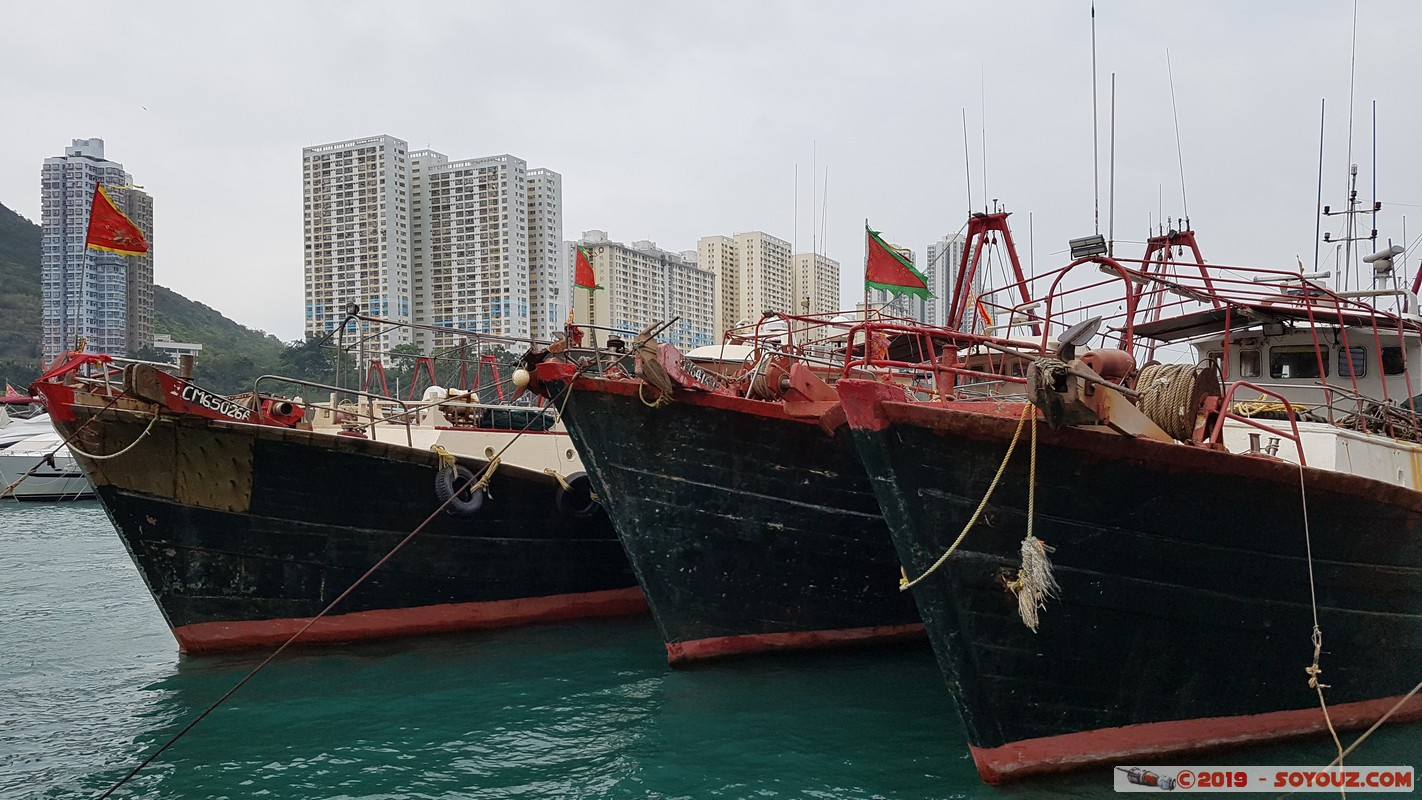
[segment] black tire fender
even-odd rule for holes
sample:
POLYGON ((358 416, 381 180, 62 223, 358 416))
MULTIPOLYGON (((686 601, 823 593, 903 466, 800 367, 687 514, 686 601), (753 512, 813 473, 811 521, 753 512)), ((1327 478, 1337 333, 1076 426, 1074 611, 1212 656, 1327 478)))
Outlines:
POLYGON ((485 501, 485 493, 482 488, 470 493, 467 488, 475 482, 474 473, 466 467, 457 464, 450 467, 440 467, 435 479, 435 493, 440 502, 445 505, 445 512, 454 516, 467 517, 477 515, 485 501))
POLYGON ((568 487, 565 490, 563 483, 559 483, 556 491, 555 502, 557 509, 566 516, 582 519, 592 517, 602 509, 601 504, 595 499, 590 479, 584 472, 575 472, 564 478, 568 487))

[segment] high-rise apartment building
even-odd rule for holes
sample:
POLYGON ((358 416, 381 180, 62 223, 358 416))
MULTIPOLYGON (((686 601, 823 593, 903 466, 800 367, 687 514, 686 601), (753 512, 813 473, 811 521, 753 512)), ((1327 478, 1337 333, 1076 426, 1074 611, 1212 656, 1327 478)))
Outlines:
POLYGON ((766 311, 793 313, 800 309, 796 282, 791 260, 791 247, 788 242, 760 231, 751 231, 730 236, 707 236, 698 241, 698 264, 716 274, 718 286, 716 326, 718 336, 739 322, 758 319, 766 311))
POLYGON ((408 151, 405 141, 385 136, 306 148, 307 256, 307 331, 324 333, 338 323, 348 302, 358 302, 375 316, 451 330, 403 332, 381 343, 386 347, 413 341, 426 352, 438 352, 460 345, 465 338, 453 331, 468 331, 522 339, 545 338, 560 329, 567 310, 568 279, 561 243, 561 175, 548 169, 529 169, 525 161, 507 154, 455 161, 434 150, 408 151), (324 203, 344 211, 353 199, 368 211, 356 221, 312 217, 324 203), (328 237, 338 245, 355 233, 365 248, 348 252, 312 249, 328 237), (316 183, 309 179, 313 167, 338 169, 334 176, 355 182, 316 183))
POLYGON ((122 165, 105 159, 103 139, 74 139, 63 155, 44 160, 41 176, 41 209, 42 353, 48 362, 83 339, 89 351, 121 356, 153 344, 153 198, 136 187, 122 165), (88 249, 84 243, 96 184, 102 182, 114 202, 141 229, 151 248, 143 255, 127 256, 88 249))
POLYGON ((528 243, 529 261, 529 299, 531 334, 535 339, 550 340, 562 329, 569 309, 571 280, 568 265, 574 263, 566 258, 563 236, 561 175, 548 169, 536 168, 527 172, 528 243))
POLYGON ((827 314, 840 310, 842 306, 839 295, 840 285, 840 266, 838 262, 819 253, 803 253, 792 256, 792 270, 796 304, 793 309, 796 313, 816 315, 827 314))
MULTIPOLYGON (((325 334, 334 330, 344 318, 350 305, 358 306, 361 314, 408 322, 410 318, 410 159, 406 142, 386 135, 303 148, 305 330, 308 336, 325 334)), ((386 330, 370 342, 370 352, 384 352, 411 339, 408 329, 386 330)), ((368 323, 362 324, 361 336, 370 332, 368 323)))
MULTIPOLYGON (((699 267, 692 255, 661 250, 651 241, 634 241, 630 246, 611 241, 605 231, 584 231, 581 240, 566 245, 566 263, 576 263, 576 247, 581 246, 588 255, 596 279, 603 288, 595 292, 573 287, 573 317, 575 322, 635 333, 656 322, 672 322, 658 336, 659 340, 671 342, 684 350, 719 341, 715 328, 716 276, 709 270, 699 267)), ((599 339, 607 334, 598 332, 599 339)))
POLYGON ((942 326, 946 324, 949 303, 966 244, 966 237, 960 234, 949 234, 927 246, 927 260, 923 270, 927 278, 928 287, 933 296, 924 302, 925 317, 921 321, 931 325, 942 326))

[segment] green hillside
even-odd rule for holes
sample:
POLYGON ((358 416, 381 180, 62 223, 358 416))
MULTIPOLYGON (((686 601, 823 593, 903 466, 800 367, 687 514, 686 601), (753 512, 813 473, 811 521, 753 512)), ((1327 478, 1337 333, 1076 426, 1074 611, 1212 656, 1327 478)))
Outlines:
POLYGON ((251 380, 260 374, 282 372, 281 361, 289 347, 274 336, 240 325, 208 306, 188 299, 167 288, 154 285, 154 329, 156 334, 169 334, 174 341, 202 343, 204 348, 198 360, 194 378, 203 385, 218 391, 239 391, 251 388, 251 380))
POLYGON ((25 361, 38 359, 40 352, 41 324, 40 250, 41 228, 0 203, 0 361, 16 360, 25 361))
MULTIPOLYGON (((167 333, 176 341, 201 343, 204 347, 194 379, 217 392, 234 392, 250 389, 254 377, 267 373, 292 373, 291 363, 301 348, 291 348, 272 335, 240 325, 208 306, 189 300, 165 287, 155 286, 154 309, 154 333, 167 333)), ((0 378, 17 385, 27 384, 40 374, 41 310, 40 256, 41 228, 0 203, 0 378)), ((154 359, 155 353, 141 352, 130 356, 154 359)))

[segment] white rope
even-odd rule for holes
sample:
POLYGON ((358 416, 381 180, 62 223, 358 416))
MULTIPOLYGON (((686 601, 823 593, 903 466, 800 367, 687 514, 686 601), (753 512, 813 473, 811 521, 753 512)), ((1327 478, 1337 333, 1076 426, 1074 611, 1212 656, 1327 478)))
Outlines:
POLYGON ((130 444, 118 452, 106 455, 99 455, 88 453, 79 449, 76 445, 71 442, 68 446, 72 452, 89 459, 102 461, 115 458, 126 453, 131 450, 141 442, 149 433, 158 419, 160 415, 155 411, 149 423, 142 433, 130 444))

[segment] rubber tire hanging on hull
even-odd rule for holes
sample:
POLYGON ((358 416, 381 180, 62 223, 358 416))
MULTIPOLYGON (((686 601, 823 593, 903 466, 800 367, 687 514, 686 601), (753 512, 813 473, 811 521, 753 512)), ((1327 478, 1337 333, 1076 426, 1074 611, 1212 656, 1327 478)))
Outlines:
POLYGON ((435 481, 435 492, 441 503, 446 503, 445 512, 454 516, 467 517, 476 515, 482 507, 485 499, 485 490, 480 489, 470 494, 466 488, 475 482, 475 476, 472 470, 457 464, 451 467, 441 467, 437 473, 435 481))
POLYGON ((570 517, 583 519, 595 516, 601 509, 601 505, 595 498, 590 480, 584 472, 575 472, 565 478, 568 488, 559 483, 555 499, 556 506, 560 512, 570 517))

